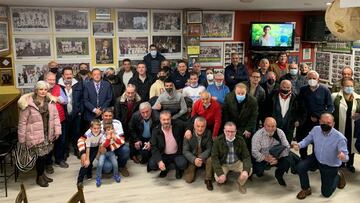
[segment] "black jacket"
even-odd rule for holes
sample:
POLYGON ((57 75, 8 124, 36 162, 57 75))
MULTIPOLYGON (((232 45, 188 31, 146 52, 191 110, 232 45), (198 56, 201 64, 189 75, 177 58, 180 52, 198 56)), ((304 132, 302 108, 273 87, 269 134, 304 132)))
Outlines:
MULTIPOLYGON (((142 136, 144 129, 144 125, 142 124, 144 119, 142 117, 139 111, 138 111, 133 114, 129 123, 130 142, 133 143, 140 141, 144 142, 148 141, 148 140, 142 137, 142 136)), ((150 119, 151 121, 150 128, 150 132, 152 132, 155 127, 159 125, 159 112, 155 110, 152 110, 150 119)))
POLYGON ((136 92, 140 95, 141 99, 141 101, 148 101, 149 99, 149 94, 151 86, 153 83, 154 82, 152 77, 148 75, 143 83, 139 77, 138 74, 136 74, 129 80, 129 84, 132 84, 136 86, 136 92))
POLYGON ((159 65, 158 69, 160 70, 161 61, 165 60, 165 57, 159 52, 157 52, 157 54, 155 58, 152 58, 151 54, 150 53, 144 56, 144 61, 146 65, 147 69, 147 71, 150 75, 154 75, 158 73, 152 73, 154 72, 153 69, 152 64, 151 66, 151 61, 154 60, 158 61, 159 65))
MULTIPOLYGON (((165 136, 161 128, 161 124, 159 125, 153 129, 151 140, 150 138, 152 156, 155 162, 157 163, 162 160, 162 155, 164 154, 165 146, 165 136)), ((172 132, 177 144, 177 149, 178 147, 176 154, 182 154, 183 142, 184 133, 185 133, 188 124, 179 120, 172 120, 172 132)))

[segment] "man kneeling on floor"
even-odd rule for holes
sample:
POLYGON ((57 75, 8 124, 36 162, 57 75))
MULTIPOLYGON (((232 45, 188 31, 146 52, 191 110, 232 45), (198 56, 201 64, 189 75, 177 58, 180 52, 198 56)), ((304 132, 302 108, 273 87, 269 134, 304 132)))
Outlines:
POLYGON ((248 150, 244 139, 239 135, 237 133, 236 125, 232 122, 226 122, 224 128, 224 134, 215 139, 212 150, 211 158, 213 167, 215 174, 215 179, 218 184, 222 184, 226 183, 227 175, 229 171, 239 172, 240 174, 237 183, 239 187, 239 191, 242 193, 246 193, 246 189, 245 184, 252 170, 251 157, 248 150))
POLYGON ((290 164, 288 158, 290 146, 286 138, 285 133, 281 129, 277 128, 277 124, 274 118, 269 117, 264 120, 264 127, 258 130, 255 134, 252 139, 252 156, 254 157, 255 161, 253 166, 255 174, 259 177, 263 176, 264 170, 273 166, 278 167, 275 171, 275 177, 280 185, 287 186, 283 178, 284 173, 288 171, 290 164))
POLYGON ((160 169, 161 171, 159 177, 164 178, 167 174, 171 163, 175 163, 176 175, 176 179, 181 179, 183 172, 187 166, 187 161, 182 153, 182 148, 184 133, 187 128, 186 123, 179 120, 171 120, 171 112, 166 110, 165 110, 160 113, 160 125, 153 129, 152 136, 150 140, 152 157, 150 159, 148 163, 148 168, 151 170, 155 170, 160 169))
POLYGON ((301 142, 293 145, 294 149, 298 150, 305 147, 311 143, 314 145, 314 153, 298 163, 297 167, 297 171, 299 175, 302 190, 297 195, 297 199, 304 199, 311 194, 311 191, 308 174, 309 170, 314 168, 319 169, 321 177, 321 194, 325 197, 329 197, 332 195, 336 188, 343 189, 346 184, 344 174, 339 169, 340 166, 349 159, 347 145, 347 141, 344 135, 342 134, 334 128, 334 117, 328 113, 323 113, 320 117, 320 126, 315 126, 301 142))
POLYGON ((192 134, 189 138, 185 137, 183 144, 183 153, 185 157, 189 162, 189 165, 184 174, 185 181, 188 183, 192 183, 195 179, 196 172, 197 168, 199 168, 205 165, 205 173, 206 171, 205 179, 205 183, 208 190, 213 190, 212 179, 213 173, 211 159, 210 154, 211 156, 212 140, 212 133, 206 127, 207 123, 205 118, 201 117, 197 117, 194 121, 194 128, 192 134))

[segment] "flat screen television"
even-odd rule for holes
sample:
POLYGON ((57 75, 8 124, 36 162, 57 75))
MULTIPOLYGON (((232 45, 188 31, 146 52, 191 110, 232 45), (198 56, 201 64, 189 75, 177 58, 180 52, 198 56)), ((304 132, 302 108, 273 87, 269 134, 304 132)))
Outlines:
POLYGON ((295 22, 251 22, 250 35, 251 36, 250 43, 250 49, 256 51, 282 51, 291 50, 294 48, 295 26, 295 22))

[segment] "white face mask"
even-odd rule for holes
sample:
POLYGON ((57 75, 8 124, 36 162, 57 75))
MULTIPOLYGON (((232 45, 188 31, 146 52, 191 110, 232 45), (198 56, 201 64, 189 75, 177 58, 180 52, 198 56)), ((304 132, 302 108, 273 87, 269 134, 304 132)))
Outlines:
POLYGON ((151 56, 155 58, 157 54, 157 51, 155 50, 151 50, 153 51, 150 51, 151 56))
POLYGON ((208 74, 207 76, 207 80, 213 80, 214 79, 214 75, 212 74, 208 74))
POLYGON ((318 81, 313 79, 312 79, 308 80, 308 82, 309 86, 314 87, 318 85, 318 81))
POLYGON ((222 82, 215 82, 215 85, 219 87, 220 86, 222 86, 222 82))
POLYGON ((229 138, 226 136, 225 137, 228 142, 233 142, 234 141, 236 137, 235 136, 231 139, 227 139, 229 138))

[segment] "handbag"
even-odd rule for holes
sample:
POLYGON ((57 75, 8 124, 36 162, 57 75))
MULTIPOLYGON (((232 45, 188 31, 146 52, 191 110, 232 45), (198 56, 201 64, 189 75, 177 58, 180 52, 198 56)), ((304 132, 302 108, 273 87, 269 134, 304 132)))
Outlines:
POLYGON ((281 141, 278 135, 277 136, 277 132, 276 130, 273 136, 274 139, 280 142, 278 143, 280 144, 275 145, 269 149, 269 154, 273 156, 274 158, 279 159, 281 154, 286 148, 286 147, 281 144, 281 141))
POLYGON ((38 156, 35 150, 28 148, 25 144, 21 144, 18 142, 13 153, 16 161, 16 165, 19 170, 23 172, 27 172, 29 171, 35 166, 38 156))

